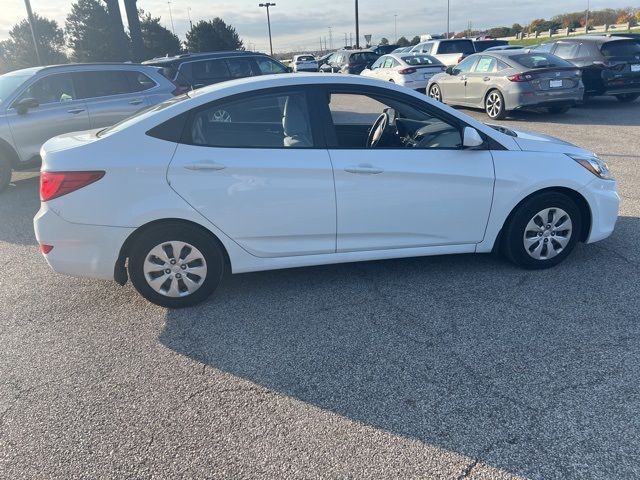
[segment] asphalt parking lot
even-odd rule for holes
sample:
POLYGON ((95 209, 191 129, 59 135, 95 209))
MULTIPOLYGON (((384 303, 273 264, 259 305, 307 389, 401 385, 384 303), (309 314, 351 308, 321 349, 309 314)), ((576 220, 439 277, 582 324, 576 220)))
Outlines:
MULTIPOLYGON (((525 112, 499 123, 548 133, 597 151, 607 161, 619 181, 622 204, 617 230, 611 238, 593 245, 579 245, 566 262, 550 271, 526 272, 490 255, 449 256, 338 265, 239 275, 229 278, 213 298, 197 308, 170 312, 145 302, 130 286, 54 275, 38 252, 30 222, 38 208, 37 173, 14 174, 14 182, 0 200, 0 479, 73 478, 483 478, 588 479, 639 478, 640 470, 640 101, 625 106, 612 99, 598 99, 563 116, 525 112)), ((483 112, 466 111, 483 120, 483 112)))

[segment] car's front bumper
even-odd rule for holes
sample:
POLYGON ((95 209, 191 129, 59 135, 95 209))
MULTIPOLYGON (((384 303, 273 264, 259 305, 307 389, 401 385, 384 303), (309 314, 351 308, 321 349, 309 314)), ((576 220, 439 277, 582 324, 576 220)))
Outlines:
POLYGON ((598 179, 596 178, 583 189, 582 193, 587 200, 590 206, 592 219, 590 232, 585 243, 592 243, 604 239, 611 235, 615 227, 618 216, 620 200, 617 190, 617 184, 615 181, 598 179))
POLYGON ((122 246, 127 238, 135 229, 131 228, 78 224, 72 223, 63 219, 46 204, 43 204, 34 219, 34 228, 36 237, 39 243, 54 247, 45 257, 51 268, 57 272, 74 276, 113 280, 115 266, 122 246))

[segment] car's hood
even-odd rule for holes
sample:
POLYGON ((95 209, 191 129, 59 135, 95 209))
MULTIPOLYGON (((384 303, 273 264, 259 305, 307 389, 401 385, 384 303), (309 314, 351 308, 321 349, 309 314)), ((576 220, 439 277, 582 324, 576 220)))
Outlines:
POLYGON ((515 141, 523 151, 544 152, 551 152, 577 154, 593 155, 593 152, 589 151, 561 139, 549 135, 522 129, 516 129, 501 127, 499 126, 489 125, 502 133, 513 137, 515 141))
POLYGON ((79 145, 93 142, 98 139, 97 134, 101 129, 94 129, 92 130, 68 133, 54 137, 47 141, 41 148, 41 155, 44 159, 45 154, 60 151, 79 146, 79 145))

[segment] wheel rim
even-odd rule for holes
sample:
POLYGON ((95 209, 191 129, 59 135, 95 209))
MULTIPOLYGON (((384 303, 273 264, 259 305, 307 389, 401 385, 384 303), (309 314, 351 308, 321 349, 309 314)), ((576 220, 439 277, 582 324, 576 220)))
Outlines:
POLYGON ((192 294, 200 288, 206 279, 207 267, 204 255, 195 247, 185 242, 177 241, 168 241, 155 246, 146 256, 143 267, 144 275, 148 284, 155 292, 168 297, 185 297, 192 294))
POLYGON ((572 222, 568 213, 560 208, 552 207, 542 210, 532 217, 526 226, 523 238, 524 248, 531 257, 537 260, 547 260, 553 258, 562 252, 568 244, 572 235, 572 222))
POLYGON ((439 88, 435 85, 433 85, 430 89, 430 94, 431 98, 436 99, 434 100, 440 101, 441 97, 439 88))
POLYGON ((493 91, 488 97, 486 103, 486 110, 489 116, 493 118, 497 116, 500 112, 502 106, 502 102, 499 94, 493 91))

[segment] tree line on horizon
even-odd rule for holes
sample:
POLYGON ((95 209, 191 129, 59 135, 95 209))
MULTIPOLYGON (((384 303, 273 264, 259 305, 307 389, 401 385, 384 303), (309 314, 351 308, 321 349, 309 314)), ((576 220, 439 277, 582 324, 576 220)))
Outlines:
MULTIPOLYGON (((47 65, 74 62, 91 62, 122 61, 122 53, 114 40, 107 8, 103 0, 78 0, 71 5, 71 10, 66 18, 64 29, 54 20, 46 18, 34 13, 34 21, 42 64, 47 65)), ((202 20, 195 23, 187 33, 184 43, 168 29, 161 25, 160 18, 138 9, 145 59, 176 54, 187 51, 194 52, 243 49, 243 43, 235 29, 217 17, 209 21, 202 20)), ((24 19, 11 28, 8 39, 0 41, 0 74, 37 65, 37 60, 28 19, 24 19)), ((129 57, 133 59, 132 45, 129 36, 125 31, 129 57)))

